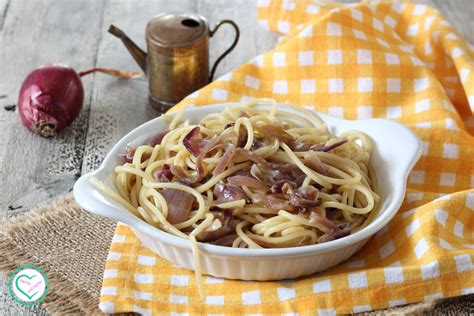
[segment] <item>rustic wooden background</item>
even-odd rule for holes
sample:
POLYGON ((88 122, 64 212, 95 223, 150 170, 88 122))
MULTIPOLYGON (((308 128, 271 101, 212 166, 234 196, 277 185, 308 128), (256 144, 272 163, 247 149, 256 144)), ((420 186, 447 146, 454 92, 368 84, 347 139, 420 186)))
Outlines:
MULTIPOLYGON (((181 11, 196 12, 206 17, 212 25, 222 19, 233 19, 241 28, 241 38, 236 49, 221 63, 217 71, 217 77, 225 73, 256 55, 272 48, 277 36, 257 26, 254 0, 78 0, 0 0, 0 219, 19 215, 35 205, 46 202, 58 195, 70 191, 80 175, 96 168, 111 146, 127 132, 142 123, 159 115, 148 103, 146 79, 130 80, 119 80, 100 74, 84 77, 85 99, 81 115, 55 139, 44 139, 29 132, 21 124, 16 110, 10 110, 17 101, 19 89, 24 78, 31 70, 41 65, 54 62, 67 63, 79 71, 99 66, 135 70, 140 70, 120 42, 106 32, 108 25, 113 23, 120 27, 141 46, 145 47, 144 34, 145 22, 158 13, 166 11, 181 11)), ((438 8, 452 24, 470 43, 474 43, 474 2, 470 0, 425 0, 416 2, 429 4, 438 8)), ((4 279, 0 276, 3 295, 0 290, 0 315, 48 315, 43 308, 20 308, 12 301, 7 293, 4 279)), ((211 62, 230 44, 234 32, 225 26, 211 41, 211 62)), ((456 302, 441 310, 451 311, 462 303, 456 302)))

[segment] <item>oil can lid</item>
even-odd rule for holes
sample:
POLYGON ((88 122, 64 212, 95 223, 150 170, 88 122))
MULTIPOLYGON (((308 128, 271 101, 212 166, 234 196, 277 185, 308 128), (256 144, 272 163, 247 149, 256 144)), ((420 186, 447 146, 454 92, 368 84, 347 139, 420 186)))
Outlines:
POLYGON ((168 48, 172 49, 180 47, 192 46, 209 33, 208 23, 204 18, 199 15, 192 13, 166 13, 164 14, 160 14, 149 21, 146 30, 146 38, 149 46, 156 46, 162 50, 168 48))

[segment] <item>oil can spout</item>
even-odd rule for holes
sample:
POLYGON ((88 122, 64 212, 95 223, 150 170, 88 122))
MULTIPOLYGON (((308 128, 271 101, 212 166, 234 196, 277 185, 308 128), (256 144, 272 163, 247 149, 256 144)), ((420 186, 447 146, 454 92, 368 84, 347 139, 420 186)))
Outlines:
POLYGON ((146 73, 146 61, 147 53, 146 53, 139 47, 120 29, 113 25, 110 25, 108 31, 110 33, 121 40, 134 59, 143 71, 146 73))

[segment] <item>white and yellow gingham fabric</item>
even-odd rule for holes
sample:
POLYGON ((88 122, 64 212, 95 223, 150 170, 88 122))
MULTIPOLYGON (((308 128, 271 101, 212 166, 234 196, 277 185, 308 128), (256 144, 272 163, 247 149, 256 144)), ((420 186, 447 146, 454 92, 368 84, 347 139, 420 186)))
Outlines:
POLYGON ((285 35, 273 51, 260 55, 182 101, 176 108, 226 102, 243 101, 259 97, 272 97, 279 101, 308 106, 322 112, 349 119, 388 118, 404 123, 418 135, 423 145, 423 155, 409 177, 406 199, 396 217, 350 260, 324 272, 293 281, 269 282, 245 282, 203 277, 207 296, 203 302, 199 298, 193 273, 173 266, 143 247, 127 226, 119 225, 112 243, 104 275, 100 307, 105 312, 138 312, 145 315, 154 314, 186 315, 191 314, 280 314, 289 313, 329 315, 373 310, 440 298, 444 298, 474 293, 474 138, 469 132, 474 130, 474 58, 472 49, 437 11, 425 5, 384 2, 349 5, 311 3, 302 1, 281 1, 260 0, 258 4, 258 15, 262 26, 285 35))

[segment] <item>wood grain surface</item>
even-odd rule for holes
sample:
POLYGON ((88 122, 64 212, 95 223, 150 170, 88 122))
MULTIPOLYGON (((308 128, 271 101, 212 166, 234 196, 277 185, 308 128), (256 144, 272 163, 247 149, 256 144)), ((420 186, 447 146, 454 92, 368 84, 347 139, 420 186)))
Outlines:
MULTIPOLYGON (((31 133, 22 126, 16 110, 5 110, 16 104, 21 83, 29 72, 40 65, 57 62, 66 63, 80 71, 99 66, 135 70, 139 69, 121 43, 106 32, 108 25, 113 23, 120 27, 141 46, 145 48, 144 31, 147 20, 160 12, 181 11, 196 12, 206 17, 212 25, 222 19, 234 19, 241 29, 241 38, 236 49, 218 66, 216 78, 253 57, 272 48, 276 42, 277 36, 259 27, 256 20, 255 0, 140 0, 76 0, 0 0, 0 179, 0 219, 19 215, 37 204, 46 203, 59 194, 63 194, 71 190, 76 179, 82 174, 96 168, 112 145, 126 133, 138 125, 159 115, 148 103, 147 82, 145 78, 133 80, 120 80, 100 74, 91 75, 83 78, 85 93, 84 107, 79 117, 55 139, 45 139, 31 133)), ((425 0, 417 2, 431 5, 438 8, 452 24, 470 43, 474 43, 474 3, 470 0, 425 0)), ((7 293, 4 277, 0 277, 2 288, 0 292, 0 315, 48 315, 42 307, 20 308, 12 301, 7 293)), ((223 27, 210 42, 211 63, 230 43, 233 37, 233 30, 223 27)), ((464 303, 453 304, 442 305, 442 311, 453 311, 464 303)))

